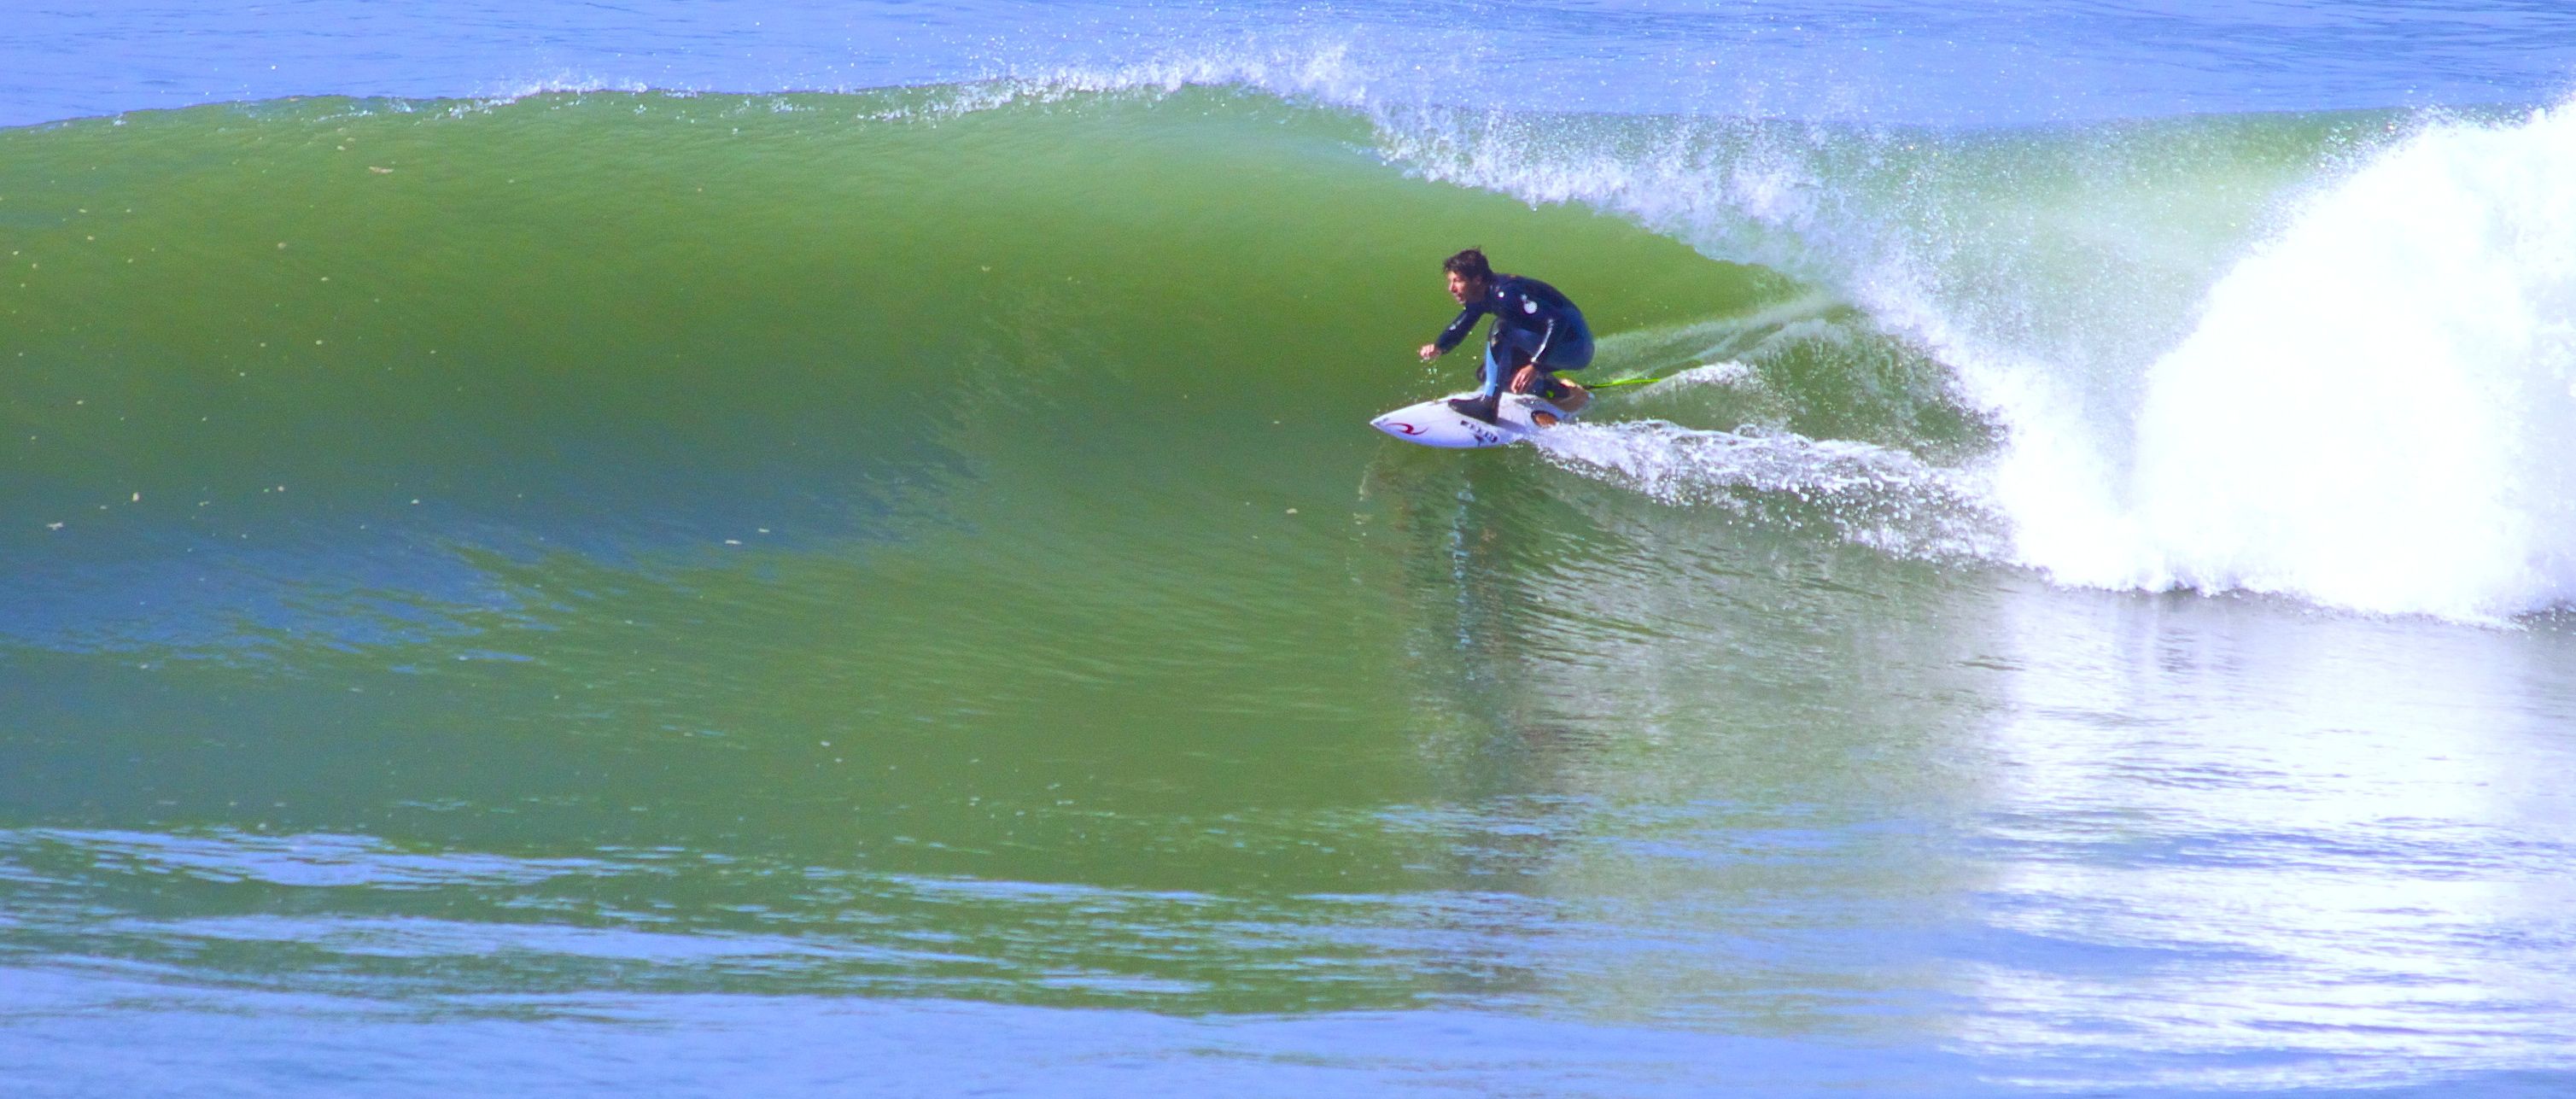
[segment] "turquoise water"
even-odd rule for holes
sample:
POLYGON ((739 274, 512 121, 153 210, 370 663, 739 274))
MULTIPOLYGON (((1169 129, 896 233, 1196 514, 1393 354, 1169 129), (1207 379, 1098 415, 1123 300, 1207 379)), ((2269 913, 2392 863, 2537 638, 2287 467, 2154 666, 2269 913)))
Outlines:
POLYGON ((2242 6, 2123 34, 2114 13, 1671 9, 1319 10, 1263 33, 1243 10, 980 7, 599 14, 338 8, 46 17, 8 42, 30 59, 0 139, 0 443, 0 1078, 24 1095, 854 1095, 2557 1094, 2572 1082, 2569 583, 2576 581, 2569 203, 2576 132, 2550 99, 2552 12, 2242 6), (1465 385, 1468 364, 1410 355, 1451 313, 1436 261, 1468 243, 1568 291, 1602 335, 1598 376, 1642 379, 1534 447, 1435 453, 1376 435, 1370 415, 1465 385), (188 73, 268 55, 302 83, 138 87, 57 51, 85 41, 188 73), (1951 20, 1947 50, 2054 56, 2019 76, 1894 50, 1866 73, 1847 61, 1951 20), (1504 99, 1469 103, 1387 58, 1440 45, 1504 99), (528 42, 579 42, 588 74, 521 87, 528 42), (1772 65, 1773 84, 1693 77, 1723 44, 1772 65), (1584 88, 1580 60, 1632 57, 1630 77, 1584 88), (2412 13, 2416 48, 2360 51, 2412 13), (2300 66, 2243 55, 2257 24, 2300 66))

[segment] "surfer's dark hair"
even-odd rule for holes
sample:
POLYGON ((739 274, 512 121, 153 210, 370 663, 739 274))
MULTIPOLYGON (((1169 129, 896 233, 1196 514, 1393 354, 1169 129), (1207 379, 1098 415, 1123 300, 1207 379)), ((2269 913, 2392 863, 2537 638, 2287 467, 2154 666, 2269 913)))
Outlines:
POLYGON ((1444 262, 1444 271, 1458 275, 1467 281, 1486 281, 1492 279, 1493 271, 1487 258, 1480 248, 1470 247, 1451 256, 1444 262))

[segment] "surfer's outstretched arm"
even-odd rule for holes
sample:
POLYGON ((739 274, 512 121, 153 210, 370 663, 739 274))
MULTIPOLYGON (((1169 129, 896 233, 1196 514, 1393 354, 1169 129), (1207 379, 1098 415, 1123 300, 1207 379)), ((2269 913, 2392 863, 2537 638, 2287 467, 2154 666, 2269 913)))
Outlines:
POLYGON ((1470 302, 1433 343, 1423 345, 1419 352, 1422 360, 1428 362, 1446 354, 1460 344, 1473 329, 1486 310, 1485 302, 1480 301, 1470 302))
POLYGON ((1423 356, 1426 360, 1445 354, 1463 342, 1487 310, 1487 303, 1480 299, 1466 304, 1458 316, 1442 332, 1433 344, 1426 345, 1423 356))

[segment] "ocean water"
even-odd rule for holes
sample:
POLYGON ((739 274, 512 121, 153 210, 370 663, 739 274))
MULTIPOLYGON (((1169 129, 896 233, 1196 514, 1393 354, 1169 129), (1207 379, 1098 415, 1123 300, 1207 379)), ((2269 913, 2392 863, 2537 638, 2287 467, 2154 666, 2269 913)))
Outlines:
POLYGON ((2475 1096, 2576 1094, 2576 104, 2576 11, 2537 2, 2209 3, 385 4, 346 1, 13 12, 0 34, 0 749, 0 1094, 34 1096, 2475 1096), (1433 453, 1370 432, 1371 414, 1465 385, 1469 363, 1410 356, 1451 315, 1437 261, 1467 244, 1568 291, 1601 334, 1598 376, 1646 379, 1528 448, 1433 453))

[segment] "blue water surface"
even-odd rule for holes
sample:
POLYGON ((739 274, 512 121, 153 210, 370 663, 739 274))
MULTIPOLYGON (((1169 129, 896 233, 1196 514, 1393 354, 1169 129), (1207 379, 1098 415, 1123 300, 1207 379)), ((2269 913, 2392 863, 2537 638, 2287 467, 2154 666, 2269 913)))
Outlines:
POLYGON ((2280 110, 2544 102, 2561 97, 2576 66, 2576 6, 2542 0, 2344 0, 2318 3, 2050 0, 1427 3, 1405 1, 1040 3, 1023 0, 683 0, 399 3, 388 0, 227 0, 211 3, 50 6, 13 15, 0 30, 0 125, 288 95, 491 96, 547 87, 639 87, 744 92, 853 89, 994 77, 1155 72, 1201 77, 1289 74, 1386 98, 1628 112, 1674 111, 1973 124, 2280 110))

